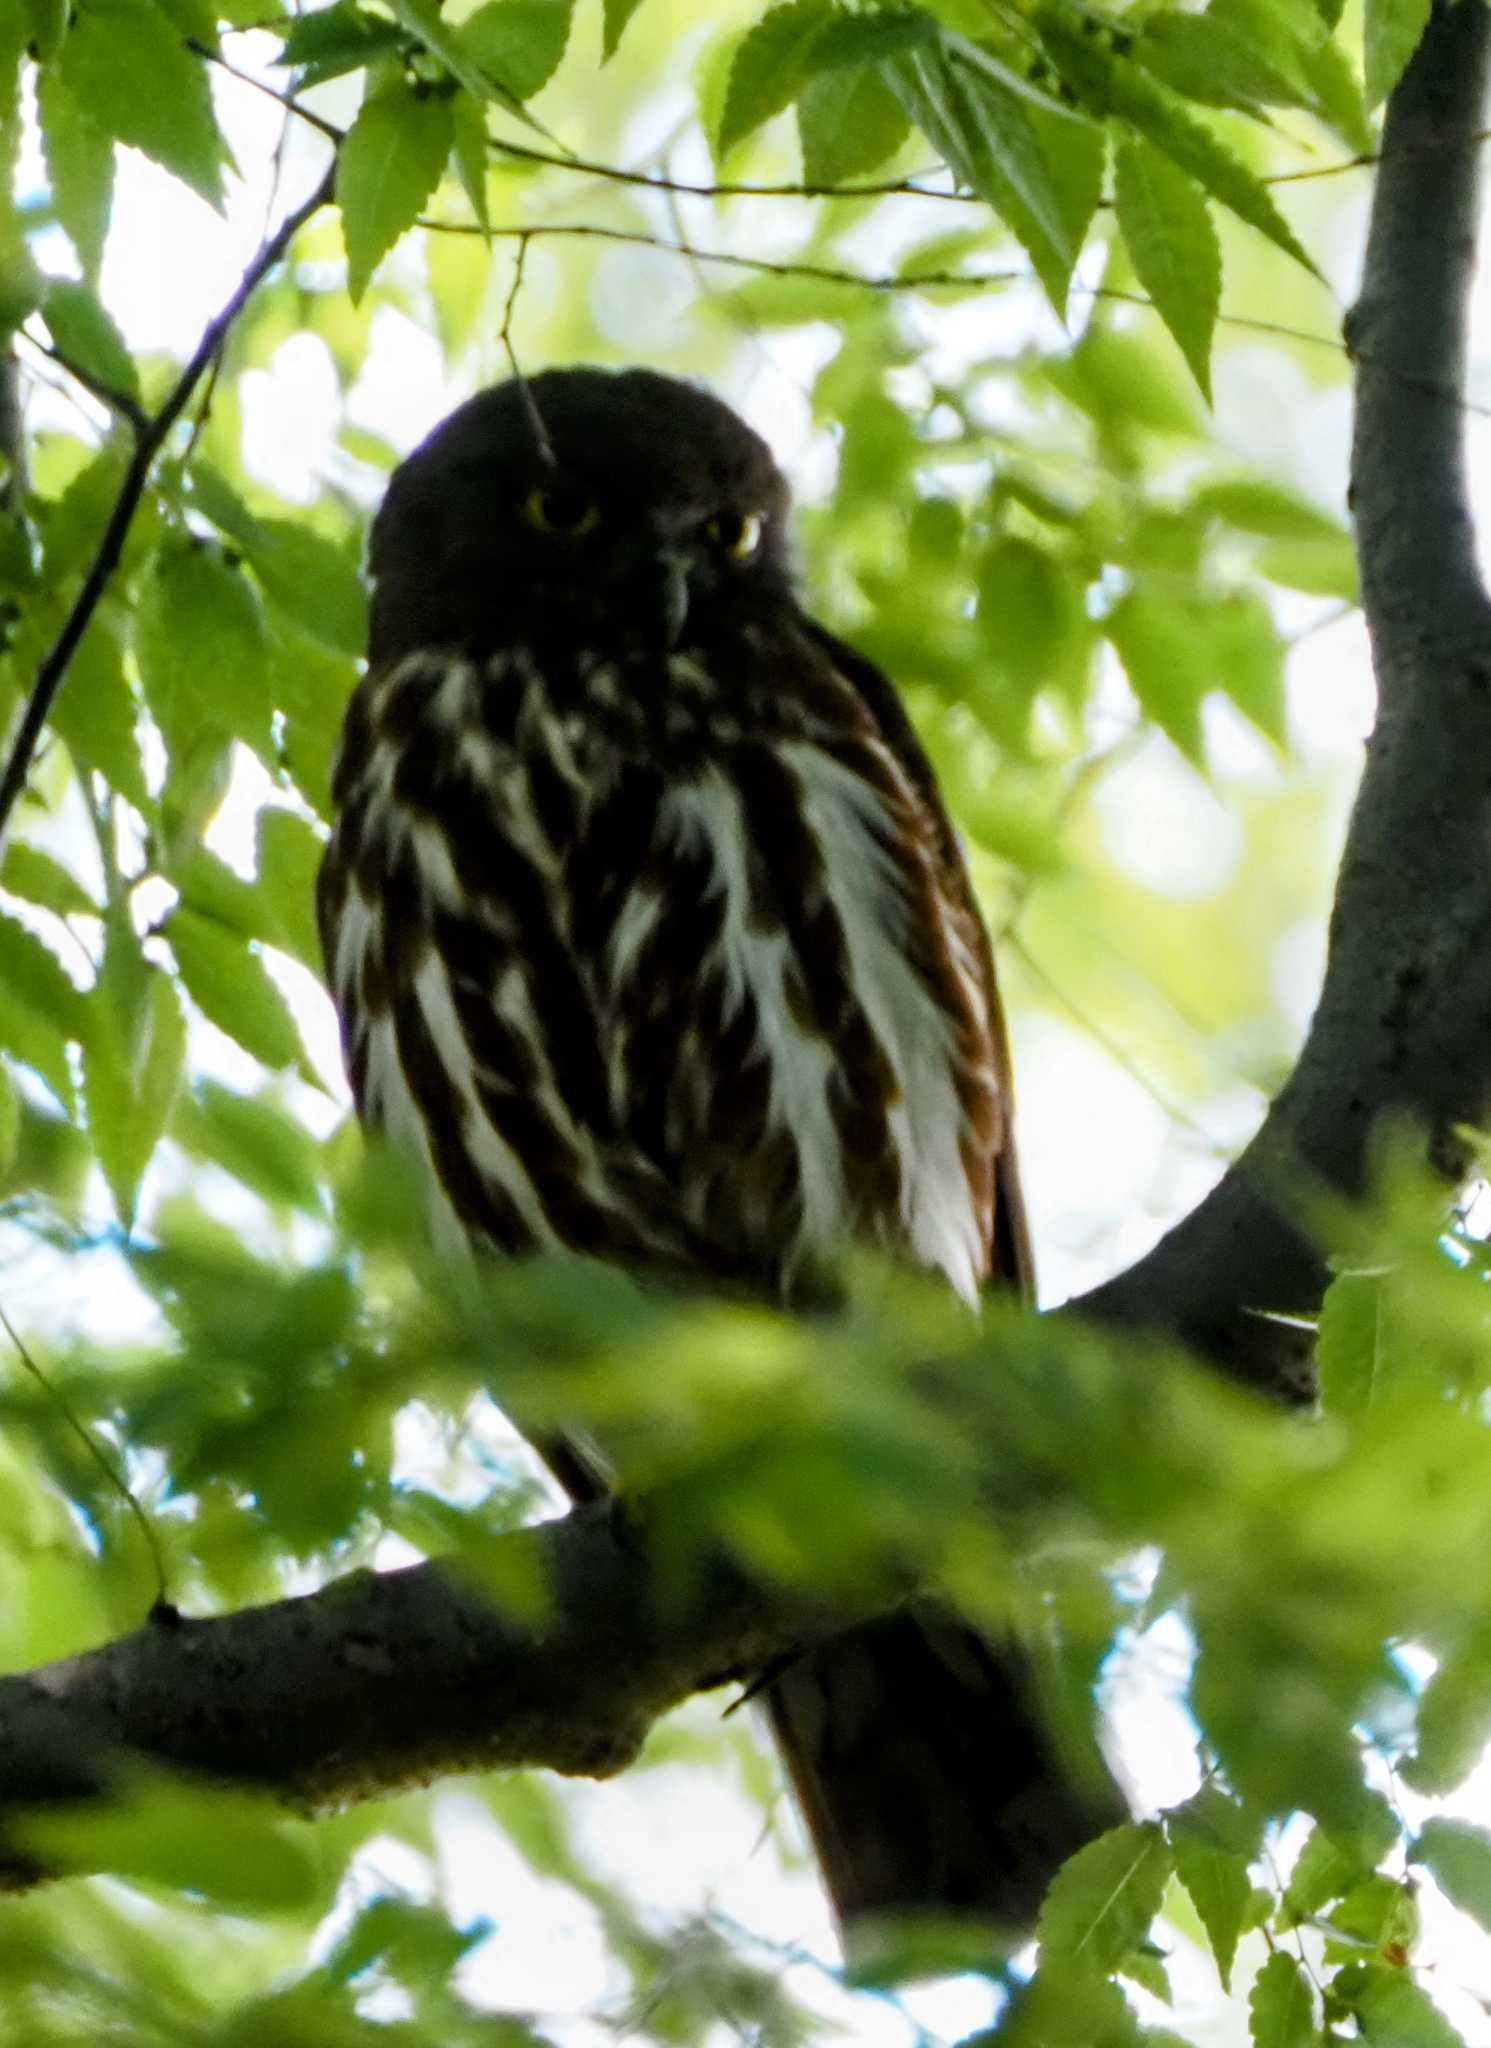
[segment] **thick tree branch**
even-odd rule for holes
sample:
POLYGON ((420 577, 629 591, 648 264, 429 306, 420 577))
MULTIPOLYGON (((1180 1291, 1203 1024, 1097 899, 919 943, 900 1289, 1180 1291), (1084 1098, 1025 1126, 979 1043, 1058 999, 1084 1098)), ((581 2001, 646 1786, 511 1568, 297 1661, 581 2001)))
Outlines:
MULTIPOLYGON (((687 1578, 651 1567, 643 1550, 602 1506, 501 1538, 516 1579, 550 1589, 542 1619, 522 1622, 438 1564, 352 1575, 313 1595, 200 1621, 169 1616, 81 1656, 0 1683, 0 1813, 104 1791, 112 1764, 127 1752, 223 1779, 255 1783, 301 1803, 323 1805, 372 1796, 453 1771, 543 1765, 572 1774, 607 1776, 632 1762, 654 1720, 685 1698, 737 1674, 760 1670, 846 1618, 817 1602, 756 1587, 724 1563, 703 1564, 687 1578)), ((24 1885, 39 1875, 21 1852, 6 1847, 0 1822, 0 1887, 24 1885)))
POLYGON ((1091 1316, 1170 1330, 1246 1379, 1286 1393, 1308 1387, 1308 1335, 1247 1312, 1314 1313, 1328 1277, 1324 1253, 1300 1211, 1312 1185, 1355 1194, 1365 1181, 1370 1136, 1388 1116, 1422 1127, 1431 1159, 1449 1176, 1464 1168, 1456 1125, 1482 1121, 1491 1105, 1491 610, 1475 564, 1472 524, 1464 487, 1462 388, 1467 307, 1473 270, 1491 15, 1484 6, 1440 3, 1422 45, 1389 105, 1361 297, 1347 325, 1358 389, 1352 488, 1365 606, 1378 676, 1379 713, 1339 875, 1325 985, 1300 1062, 1251 1146, 1206 1201, 1140 1262, 1077 1305, 1091 1316))

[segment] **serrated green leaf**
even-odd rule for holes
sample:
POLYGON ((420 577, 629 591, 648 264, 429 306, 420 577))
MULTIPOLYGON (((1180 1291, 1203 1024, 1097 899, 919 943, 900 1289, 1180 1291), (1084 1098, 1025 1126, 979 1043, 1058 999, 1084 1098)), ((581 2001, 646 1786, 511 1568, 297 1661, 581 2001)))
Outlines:
POLYGON ((833 0, 782 0, 743 34, 731 59, 716 143, 716 155, 723 161, 735 145, 791 103, 807 76, 812 48, 834 17, 833 0))
POLYGON ((603 51, 603 61, 609 61, 616 51, 622 36, 641 3, 641 0, 604 0, 603 51))
POLYGON ((109 1799, 15 1816, 14 1839, 51 1869, 104 1873, 185 1889, 233 1910, 260 1911, 305 1907, 315 1894, 315 1861, 303 1832, 296 1832, 265 1797, 215 1787, 206 1789, 159 1774, 134 1771, 109 1799))
POLYGON ((165 929, 179 966, 183 987, 205 1016, 267 1067, 277 1069, 294 1066, 300 1058, 299 1037, 283 995, 246 941, 187 906, 180 906, 171 915, 165 929))
POLYGON ((140 744, 138 706, 125 674, 123 656, 111 622, 101 614, 94 617, 75 654, 48 721, 81 769, 97 772, 117 792, 142 812, 148 812, 150 802, 140 744))
MULTIPOLYGON (((478 224, 485 230, 490 228, 487 182, 489 163, 485 110, 483 104, 462 89, 452 99, 453 163, 478 224)), ((344 429, 341 437, 344 445, 351 446, 358 429, 344 429)))
POLYGON ((226 149, 217 126, 203 60, 187 51, 177 28, 152 0, 94 0, 76 13, 59 61, 62 80, 91 120, 118 140, 140 148, 221 210, 226 149))
POLYGON ((837 71, 807 80, 797 97, 796 113, 805 180, 812 185, 833 186, 871 173, 900 150, 910 133, 910 124, 904 109, 877 68, 867 65, 854 68, 847 77, 837 71))
POLYGON ((141 1009, 142 1029, 129 1030, 101 1003, 93 1014, 83 1048, 83 1088, 90 1135, 120 1220, 126 1232, 132 1227, 140 1181, 167 1123, 185 1062, 186 1030, 179 998, 170 977, 148 965, 141 1009))
POLYGON ((1309 1981, 1297 1960, 1281 1951, 1270 1956, 1258 1973, 1249 1995, 1250 2033, 1252 2048, 1311 2048, 1316 2039, 1314 2001, 1309 1981))
POLYGON ((135 622, 135 651, 147 705, 173 752, 208 729, 242 740, 272 761, 267 637, 257 595, 240 571, 230 566, 218 547, 191 539, 171 539, 158 553, 141 591, 135 622))
POLYGON ((70 870, 43 849, 22 840, 11 838, 0 865, 0 887, 14 895, 63 916, 78 914, 96 916, 100 914, 99 907, 70 870))
POLYGON ((1286 649, 1271 609, 1258 593, 1238 590, 1219 597, 1201 607, 1198 622, 1205 630, 1218 686, 1242 714, 1283 752, 1288 746, 1288 724, 1284 669, 1286 649))
POLYGON ((1482 1927, 1491 1930, 1491 1831, 1460 1820, 1438 1817, 1429 1819, 1412 1846, 1409 1860, 1429 1869, 1451 1902, 1477 1920, 1482 1927))
POLYGON ((55 67, 41 73, 35 87, 45 162, 56 216, 74 246, 85 280, 96 285, 112 208, 114 173, 114 143, 110 135, 85 113, 55 67))
POLYGON ((1311 1919, 1325 1906, 1345 1897, 1348 1892, 1371 1875, 1397 1832, 1389 1814, 1377 1834, 1357 1837, 1346 1834, 1333 1834, 1318 1826, 1311 1831, 1290 1875, 1284 1897, 1285 1916, 1290 1925, 1311 1919))
POLYGON ((559 68, 568 42, 572 17, 572 0, 489 0, 462 23, 457 33, 471 60, 517 100, 525 101, 541 90, 559 68))
POLYGON ((1120 118, 1223 204, 1317 276, 1315 266, 1275 204, 1266 186, 1185 108, 1185 103, 1132 61, 1114 55, 1095 37, 1080 33, 1065 10, 1047 4, 1036 17, 1041 37, 1060 73, 1093 115, 1120 118))
POLYGON ((63 358, 74 364, 108 388, 139 400, 140 388, 134 360, 114 320, 87 284, 68 280, 50 281, 41 310, 53 342, 63 358))
POLYGON ((1171 1852, 1157 1823, 1130 1824, 1106 1832, 1068 1860, 1051 1883, 1037 1923, 1043 1970, 1056 1966, 1106 1976, 1145 1938, 1161 1904, 1172 1866, 1171 1852))
POLYGON ((454 131, 449 97, 396 80, 381 88, 364 103, 338 154, 336 184, 348 261, 348 291, 354 303, 360 300, 379 262, 414 222, 438 183, 451 150, 454 131))
POLYGON ((1384 1394, 1394 1375, 1388 1354, 1390 1347, 1384 1327, 1387 1302, 1387 1281, 1382 1274, 1342 1273, 1331 1282, 1322 1307, 1316 1349, 1322 1402, 1327 1412, 1358 1421, 1384 1394))
POLYGON ((1242 1809, 1214 1787, 1209 1787, 1166 1816, 1167 1831, 1175 1858, 1176 1875, 1191 1899, 1210 1942, 1224 1990, 1230 1993, 1232 1969, 1253 1891, 1248 1867, 1258 1847, 1258 1830, 1251 1825, 1242 1809))
POLYGON ((1397 83, 1421 41, 1431 15, 1432 0, 1365 0, 1363 31, 1365 94, 1368 107, 1375 107, 1385 99, 1397 83))
POLYGON ((965 64, 957 64, 946 49, 935 47, 912 52, 887 66, 887 75, 908 114, 960 182, 986 200, 1025 248, 1054 307, 1061 314, 1081 243, 1073 233, 1067 196, 1053 172, 1044 144, 1024 103, 995 79, 965 64))
POLYGON ((1221 290, 1221 250, 1205 200, 1191 178, 1142 137, 1131 134, 1120 139, 1115 158, 1115 202, 1117 219, 1137 277, 1183 353, 1205 397, 1210 402, 1210 358, 1221 290))
POLYGON ((66 1108, 72 1106, 73 1088, 66 1046, 80 1037, 82 1012, 80 995, 53 953, 40 939, 15 919, 0 912, 0 1044, 39 1074, 66 1108))

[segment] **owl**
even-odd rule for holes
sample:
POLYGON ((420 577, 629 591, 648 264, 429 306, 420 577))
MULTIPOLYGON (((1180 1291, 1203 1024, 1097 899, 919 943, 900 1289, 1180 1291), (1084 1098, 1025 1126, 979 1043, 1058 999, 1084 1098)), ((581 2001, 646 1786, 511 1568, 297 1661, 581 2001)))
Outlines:
MULTIPOLYGON (((367 673, 350 703, 335 780, 335 826, 318 887, 319 922, 358 1112, 423 1164, 441 1232, 497 1257, 569 1250, 657 1282, 829 1314, 844 1249, 865 1246, 939 1275, 973 1308, 988 1286, 1030 1290, 1031 1265, 1010 1126, 1010 1076, 988 940, 930 763, 889 680, 803 610, 789 565, 787 487, 763 441, 716 396, 660 373, 571 368, 502 383, 459 408, 396 470, 371 534, 372 615, 367 673)), ((1124 1810, 1102 1765, 1058 1748, 1039 1709, 1031 1662, 1014 1641, 985 1638, 930 1598, 843 1633, 762 1678, 760 1692, 831 1896, 846 1926, 908 1911, 954 1912, 1009 1930, 1027 1925, 1056 1866, 1124 1810)), ((611 1483, 590 1452, 563 1441, 539 1446, 572 1496, 591 1498, 611 1483)))

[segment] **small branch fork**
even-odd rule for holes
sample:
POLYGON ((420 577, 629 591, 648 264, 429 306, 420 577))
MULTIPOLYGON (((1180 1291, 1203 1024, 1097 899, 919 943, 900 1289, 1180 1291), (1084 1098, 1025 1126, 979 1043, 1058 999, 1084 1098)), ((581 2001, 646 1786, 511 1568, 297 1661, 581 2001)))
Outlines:
MULTIPOLYGON (((0 847, 22 792, 49 712, 71 661, 119 563, 127 535, 159 453, 254 291, 280 262, 297 232, 333 196, 334 166, 328 169, 309 197, 289 215, 261 247, 221 311, 206 325, 193 353, 158 410, 149 416, 125 412, 134 434, 134 448, 110 516, 81 587, 51 649, 41 663, 0 774, 0 847)), ((96 393, 118 410, 117 394, 96 393)))

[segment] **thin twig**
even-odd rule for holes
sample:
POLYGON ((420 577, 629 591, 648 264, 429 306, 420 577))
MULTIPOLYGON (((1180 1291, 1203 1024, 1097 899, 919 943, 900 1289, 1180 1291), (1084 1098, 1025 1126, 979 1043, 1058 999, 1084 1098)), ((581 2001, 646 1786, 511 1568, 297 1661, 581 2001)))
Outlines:
POLYGON ((498 339, 507 359, 513 380, 519 390, 541 460, 549 470, 557 469, 557 459, 546 425, 518 359, 512 338, 512 326, 523 277, 529 241, 528 235, 520 234, 518 241, 513 279, 505 303, 498 339))
POLYGON ((49 342, 44 342, 23 328, 22 335, 26 342, 40 354, 57 365, 70 378, 107 408, 124 420, 137 440, 144 436, 149 426, 149 417, 143 405, 129 392, 107 383, 49 342))
POLYGON ((155 459, 241 311, 266 275, 278 264, 296 233, 333 195, 335 170, 333 163, 312 193, 262 246, 224 307, 205 327, 194 352, 159 409, 149 417, 139 435, 106 526, 82 586, 53 645, 40 665, 0 777, 0 847, 28 776, 31 762, 59 686, 120 560, 128 531, 146 488, 155 459))

